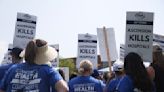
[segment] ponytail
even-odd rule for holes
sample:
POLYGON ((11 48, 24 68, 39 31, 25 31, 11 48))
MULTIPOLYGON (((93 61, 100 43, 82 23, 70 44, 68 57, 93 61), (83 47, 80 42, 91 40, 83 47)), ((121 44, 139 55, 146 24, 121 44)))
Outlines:
POLYGON ((25 52, 25 61, 29 64, 35 64, 34 59, 35 61, 36 53, 36 45, 35 41, 30 41, 27 45, 25 52))

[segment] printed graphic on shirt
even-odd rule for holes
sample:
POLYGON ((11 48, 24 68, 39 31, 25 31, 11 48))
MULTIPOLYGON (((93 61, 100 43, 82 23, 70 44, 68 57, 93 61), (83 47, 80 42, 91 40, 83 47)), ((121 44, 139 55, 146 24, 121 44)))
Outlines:
POLYGON ((27 71, 19 69, 17 69, 16 72, 15 76, 12 80, 11 82, 12 86, 12 90, 11 92, 21 91, 22 92, 22 91, 25 92, 39 92, 39 84, 41 80, 41 78, 38 78, 38 71, 36 70, 27 71))
POLYGON ((95 89, 95 84, 93 83, 88 83, 86 84, 77 84, 73 85, 74 91, 75 92, 96 92, 95 89))

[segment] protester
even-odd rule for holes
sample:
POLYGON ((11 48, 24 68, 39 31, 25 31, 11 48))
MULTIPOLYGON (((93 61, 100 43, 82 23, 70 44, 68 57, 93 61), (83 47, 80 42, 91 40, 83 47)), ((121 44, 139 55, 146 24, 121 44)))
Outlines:
POLYGON ((23 62, 23 61, 22 57, 19 56, 23 49, 16 47, 15 47, 11 50, 10 54, 12 58, 12 63, 10 64, 0 66, 0 84, 1 82, 1 81, 4 76, 6 72, 12 65, 17 64, 23 62))
POLYGON ((102 81, 99 80, 91 76, 93 70, 93 66, 91 62, 88 60, 82 60, 80 63, 79 73, 80 75, 74 78, 69 81, 69 88, 70 92, 103 92, 103 85, 102 81))
POLYGON ((103 81, 107 86, 108 84, 110 79, 110 75, 108 71, 107 71, 103 73, 103 81))
MULTIPOLYGON (((56 58, 57 57, 57 53, 55 49, 51 47, 49 47, 46 41, 39 39, 35 39, 37 40, 30 41, 27 45, 26 49, 25 50, 25 63, 17 64, 12 66, 7 72, 0 86, 0 92, 50 92, 50 88, 54 89, 58 92, 66 92, 68 91, 68 87, 66 83, 58 72, 53 69, 50 65, 50 61, 56 58)), ((52 91, 54 92, 54 90, 52 91)))
POLYGON ((102 80, 102 79, 97 69, 94 69, 92 74, 90 75, 93 77, 97 79, 102 80))
POLYGON ((78 74, 74 72, 70 75, 69 81, 70 80, 74 78, 77 77, 78 74))
POLYGON ((132 52, 131 52, 125 57, 124 62, 124 68, 126 75, 120 84, 119 88, 120 90, 120 92, 152 92, 156 91, 154 89, 154 87, 150 78, 149 77, 145 67, 143 63, 143 61, 141 57, 136 53, 132 52))
POLYGON ((119 86, 122 81, 123 81, 125 73, 124 75, 124 63, 121 61, 117 61, 115 62, 114 62, 113 66, 113 70, 115 74, 115 78, 112 79, 109 83, 109 85, 107 85, 107 92, 123 92, 119 90, 119 86))
POLYGON ((156 90, 156 92, 164 92, 164 85, 163 87, 164 83, 164 57, 162 49, 158 44, 154 45, 153 46, 153 61, 148 69, 149 74, 151 78, 152 79, 153 79, 155 84, 156 90))

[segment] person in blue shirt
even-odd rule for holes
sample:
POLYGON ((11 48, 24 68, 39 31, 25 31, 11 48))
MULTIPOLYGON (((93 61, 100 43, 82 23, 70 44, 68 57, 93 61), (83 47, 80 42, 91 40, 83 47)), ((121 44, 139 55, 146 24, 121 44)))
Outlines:
MULTIPOLYGON (((107 91, 108 92, 123 92, 121 91, 123 87, 119 86, 122 85, 124 83, 128 83, 124 81, 128 81, 128 78, 125 78, 124 67, 124 63, 122 61, 118 61, 118 60, 114 62, 113 65, 113 71, 115 75, 115 76, 109 83, 106 88, 107 91)), ((129 83, 133 83, 131 82, 129 81, 129 83)), ((131 89, 126 89, 129 90, 131 89)), ((125 88, 123 89, 125 90, 125 88)), ((127 91, 123 91, 125 92, 127 91)))
POLYGON ((12 63, 10 64, 0 66, 0 83, 5 74, 8 69, 14 64, 22 63, 23 61, 22 57, 19 56, 23 49, 22 49, 18 47, 14 47, 13 50, 12 48, 10 54, 12 58, 12 63))
POLYGON ((21 54, 24 52, 25 62, 26 63, 17 64, 13 65, 7 72, 0 85, 0 92, 52 92, 50 91, 56 92, 54 91, 61 92, 68 92, 68 87, 66 83, 58 72, 51 67, 51 65, 50 61, 56 58, 57 57, 57 53, 55 49, 49 46, 48 45, 46 41, 40 39, 36 39, 29 42, 26 47, 25 52, 24 50, 21 54))
MULTIPOLYGON (((154 90, 152 82, 143 63, 142 57, 138 55, 138 54, 134 52, 132 52, 128 53, 125 57, 124 62, 124 69, 125 75, 123 77, 116 79, 114 83, 112 84, 114 85, 118 85, 115 87, 118 87, 118 91, 116 92, 154 92, 154 90)), ((112 91, 107 91, 110 92, 114 92, 112 91)))
POLYGON ((91 75, 93 71, 93 67, 92 63, 88 60, 82 60, 80 63, 79 73, 80 75, 70 80, 68 84, 69 86, 69 91, 72 92, 103 92, 104 90, 103 86, 103 82, 91 76, 91 75))
MULTIPOLYGON (((145 67, 143 63, 143 61, 140 55, 134 52, 132 52, 128 53, 125 57, 124 62, 124 68, 126 76, 130 82, 131 80, 132 82, 133 83, 125 86, 132 89, 134 90, 132 91, 124 91, 124 90, 120 92, 154 92, 154 87, 152 82, 145 67)), ((126 85, 121 85, 124 86, 126 85)))

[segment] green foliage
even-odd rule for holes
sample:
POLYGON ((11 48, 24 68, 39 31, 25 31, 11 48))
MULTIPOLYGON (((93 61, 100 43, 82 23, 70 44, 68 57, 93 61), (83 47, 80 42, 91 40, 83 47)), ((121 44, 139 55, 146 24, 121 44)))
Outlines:
POLYGON ((77 71, 74 59, 60 59, 59 63, 59 67, 69 67, 69 74, 71 74, 75 72, 77 72, 77 71))

